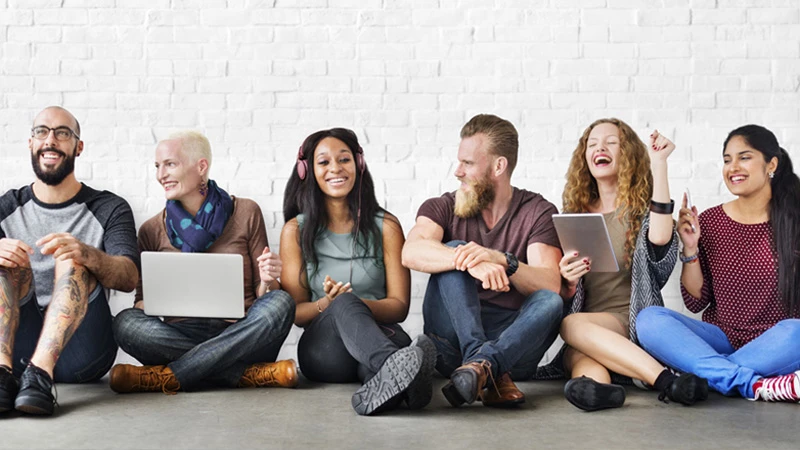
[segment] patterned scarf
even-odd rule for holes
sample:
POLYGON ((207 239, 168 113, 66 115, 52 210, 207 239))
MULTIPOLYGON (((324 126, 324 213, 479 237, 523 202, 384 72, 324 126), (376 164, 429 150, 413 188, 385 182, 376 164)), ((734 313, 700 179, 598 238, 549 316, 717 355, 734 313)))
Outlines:
POLYGON ((183 252, 203 252, 209 248, 222 233, 227 222, 233 211, 233 201, 229 194, 220 188, 213 180, 208 180, 208 194, 196 216, 192 217, 183 207, 179 201, 171 200, 167 201, 166 210, 166 223, 169 240, 174 247, 179 248, 183 252))

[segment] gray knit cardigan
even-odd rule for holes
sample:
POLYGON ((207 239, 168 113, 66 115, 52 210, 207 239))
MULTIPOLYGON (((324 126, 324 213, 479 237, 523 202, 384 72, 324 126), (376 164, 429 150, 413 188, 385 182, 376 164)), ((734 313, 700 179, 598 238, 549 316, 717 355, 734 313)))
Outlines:
MULTIPOLYGON (((629 335, 632 342, 638 344, 636 329, 636 318, 640 311, 650 306, 664 306, 661 290, 668 281, 676 263, 678 254, 678 236, 673 224, 673 235, 666 254, 658 261, 652 245, 647 236, 649 228, 649 214, 643 219, 639 235, 636 241, 631 268, 631 276, 632 280, 630 310, 629 335)), ((539 367, 534 379, 559 379, 567 376, 563 367, 562 356, 567 345, 564 345, 552 362, 545 366, 539 367)), ((585 295, 581 278, 577 287, 576 293, 572 299, 567 315, 581 311, 584 305, 585 295)), ((617 382, 630 384, 629 378, 612 374, 612 378, 617 382)))

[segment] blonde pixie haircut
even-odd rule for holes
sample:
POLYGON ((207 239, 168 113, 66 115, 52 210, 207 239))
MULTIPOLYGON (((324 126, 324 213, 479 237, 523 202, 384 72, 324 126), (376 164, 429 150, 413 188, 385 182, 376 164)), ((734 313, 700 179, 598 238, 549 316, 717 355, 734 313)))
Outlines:
POLYGON ((182 143, 182 148, 186 153, 193 164, 201 159, 206 159, 208 163, 209 169, 205 174, 207 179, 212 161, 212 155, 209 141, 201 132, 190 130, 185 130, 170 134, 168 140, 180 140, 182 143))
POLYGON ((618 129, 620 141, 618 184, 618 193, 615 206, 619 217, 628 225, 625 244, 626 266, 630 267, 637 237, 640 231, 642 219, 649 209, 653 186, 649 155, 646 146, 631 127, 621 120, 614 118, 596 120, 584 131, 573 154, 566 176, 567 180, 562 196, 563 204, 562 210, 566 213, 580 213, 587 212, 590 206, 599 200, 599 193, 596 179, 591 175, 585 156, 588 138, 594 127, 604 123, 614 124, 618 129))

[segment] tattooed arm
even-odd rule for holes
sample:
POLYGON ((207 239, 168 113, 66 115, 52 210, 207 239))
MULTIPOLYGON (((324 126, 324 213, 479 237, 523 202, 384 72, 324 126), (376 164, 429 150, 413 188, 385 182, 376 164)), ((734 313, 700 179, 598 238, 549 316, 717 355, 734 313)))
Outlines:
POLYGON ((63 261, 69 259, 87 268, 100 284, 106 288, 129 292, 135 290, 138 277, 138 270, 132 260, 125 256, 112 256, 94 247, 87 245, 68 233, 52 233, 37 241, 36 245, 41 247, 41 254, 52 254, 57 261, 63 261))

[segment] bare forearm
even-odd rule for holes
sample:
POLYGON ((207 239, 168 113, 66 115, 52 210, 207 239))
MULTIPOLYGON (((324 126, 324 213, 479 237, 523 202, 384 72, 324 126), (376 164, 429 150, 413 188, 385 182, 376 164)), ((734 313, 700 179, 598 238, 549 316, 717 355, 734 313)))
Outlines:
POLYGON ((518 269, 515 274, 511 276, 509 280, 517 291, 527 296, 539 290, 544 289, 557 293, 561 291, 561 278, 557 270, 547 268, 535 267, 520 263, 518 269))
POLYGON ((698 299, 702 297, 703 278, 701 269, 699 263, 695 261, 694 263, 682 263, 681 282, 684 288, 689 294, 698 299))
POLYGON ((454 249, 432 240, 421 239, 413 242, 407 242, 402 251, 402 263, 404 267, 421 272, 434 274, 449 271, 454 269, 454 249))
POLYGON ((313 320, 315 318, 321 314, 318 307, 317 302, 304 301, 304 302, 297 303, 295 315, 295 325, 302 327, 309 325, 313 320))
MULTIPOLYGON (((673 223, 672 215, 650 212, 650 226, 648 234, 648 238, 650 242, 656 245, 666 245, 672 237, 673 223)), ((666 162, 658 163, 654 162, 650 165, 653 177, 653 193, 652 200, 661 203, 670 203, 670 197, 668 179, 668 167, 666 162)))
POLYGON ((139 275, 136 266, 130 258, 123 256, 112 256, 92 247, 92 256, 88 260, 86 267, 94 276, 101 285, 106 288, 127 292, 133 291, 136 287, 139 275))
POLYGON ((380 323, 398 323, 403 321, 406 319, 408 312, 408 303, 405 303, 396 298, 386 298, 381 300, 376 300, 362 299, 372 313, 376 321, 380 323))

